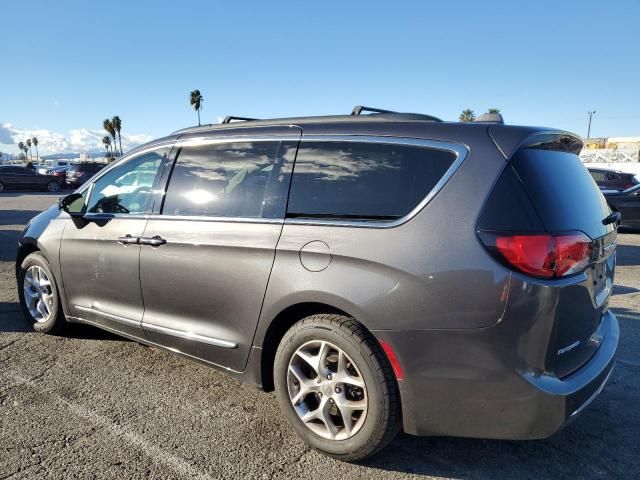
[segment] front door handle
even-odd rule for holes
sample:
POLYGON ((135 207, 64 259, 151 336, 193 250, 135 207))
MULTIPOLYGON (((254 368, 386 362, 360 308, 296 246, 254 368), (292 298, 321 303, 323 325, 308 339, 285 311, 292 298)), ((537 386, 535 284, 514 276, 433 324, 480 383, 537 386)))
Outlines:
POLYGON ((124 244, 124 245, 137 244, 139 243, 140 239, 139 237, 134 237, 129 234, 126 235, 118 238, 118 242, 124 244))
POLYGON ((163 238, 157 235, 156 235, 152 237, 143 237, 139 239, 139 243, 142 245, 149 245, 154 247, 158 247, 166 244, 167 243, 166 239, 163 238))

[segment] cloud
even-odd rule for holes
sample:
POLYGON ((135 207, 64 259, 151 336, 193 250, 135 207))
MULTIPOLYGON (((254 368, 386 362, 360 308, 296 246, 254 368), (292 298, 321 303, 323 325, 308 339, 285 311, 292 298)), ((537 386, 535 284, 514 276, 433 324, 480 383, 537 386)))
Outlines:
MULTIPOLYGON (((104 149, 102 139, 107 133, 102 130, 95 130, 83 128, 70 130, 65 134, 44 129, 24 129, 16 127, 9 123, 0 125, 0 145, 12 146, 11 150, 6 148, 8 153, 13 151, 17 152, 17 143, 36 136, 39 142, 38 147, 40 154, 64 153, 73 152, 86 152, 104 149)), ((122 147, 125 152, 136 146, 151 140, 152 136, 145 134, 130 134, 122 132, 122 147)))

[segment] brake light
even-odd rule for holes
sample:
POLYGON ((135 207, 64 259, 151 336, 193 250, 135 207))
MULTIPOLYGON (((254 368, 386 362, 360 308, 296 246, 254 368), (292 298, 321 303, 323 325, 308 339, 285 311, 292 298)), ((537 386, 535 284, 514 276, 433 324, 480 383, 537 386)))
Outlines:
POLYGON ((509 266, 534 277, 547 278, 561 277, 577 273, 585 269, 590 263, 592 249, 591 244, 591 239, 581 232, 559 235, 541 234, 521 235, 481 232, 480 237, 486 247, 496 258, 509 266))

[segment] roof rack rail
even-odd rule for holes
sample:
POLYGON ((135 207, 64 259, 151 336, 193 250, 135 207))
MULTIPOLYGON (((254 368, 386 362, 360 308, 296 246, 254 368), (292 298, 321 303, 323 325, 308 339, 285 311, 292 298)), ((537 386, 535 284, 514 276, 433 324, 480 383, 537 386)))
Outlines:
POLYGON ((235 120, 240 121, 255 121, 260 119, 244 117, 236 116, 226 116, 221 122, 221 124, 226 124, 230 123, 235 120))
POLYGON ((415 113, 401 112, 358 105, 353 108, 350 116, 362 116, 362 112, 371 112, 376 114, 380 114, 380 118, 388 116, 391 116, 396 119, 411 120, 424 120, 438 122, 442 122, 442 120, 431 115, 415 113))
POLYGON ((358 116, 356 115, 361 115, 364 110, 364 112, 381 113, 388 113, 395 114, 400 112, 398 112, 389 110, 363 106, 359 105, 356 105, 352 110, 351 115, 358 116))

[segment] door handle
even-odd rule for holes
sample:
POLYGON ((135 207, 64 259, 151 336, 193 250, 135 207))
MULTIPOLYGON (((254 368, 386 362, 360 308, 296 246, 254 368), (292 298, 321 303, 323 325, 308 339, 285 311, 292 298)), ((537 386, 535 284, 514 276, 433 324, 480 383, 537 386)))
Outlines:
POLYGON ((137 244, 141 241, 139 237, 134 237, 129 234, 126 235, 118 238, 118 242, 124 244, 124 245, 137 244))
POLYGON ((158 247, 166 244, 167 243, 166 239, 163 238, 157 235, 156 235, 152 237, 143 237, 139 239, 139 244, 144 245, 149 245, 153 247, 158 247))

